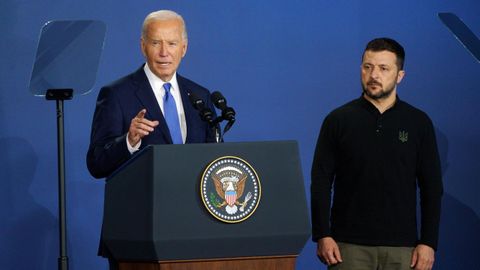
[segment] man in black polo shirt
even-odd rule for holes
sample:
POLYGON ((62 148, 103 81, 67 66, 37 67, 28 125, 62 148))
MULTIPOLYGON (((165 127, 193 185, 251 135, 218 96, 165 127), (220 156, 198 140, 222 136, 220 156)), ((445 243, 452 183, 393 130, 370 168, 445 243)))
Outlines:
POLYGON ((437 244, 441 199, 443 193, 440 164, 433 125, 425 113, 400 100, 396 91, 397 85, 404 77, 403 65, 405 54, 401 45, 390 38, 379 38, 369 42, 364 52, 361 67, 362 96, 332 111, 324 120, 317 143, 312 169, 311 187, 312 239, 318 243, 317 256, 332 269, 431 269, 437 244), (421 229, 418 235, 416 217, 417 195, 417 185, 420 191, 421 229), (333 186, 333 202, 331 199, 333 186))

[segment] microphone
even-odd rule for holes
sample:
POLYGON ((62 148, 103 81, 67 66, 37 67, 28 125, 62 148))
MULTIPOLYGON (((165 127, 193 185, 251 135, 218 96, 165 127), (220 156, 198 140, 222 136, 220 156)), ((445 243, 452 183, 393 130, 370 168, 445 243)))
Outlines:
POLYGON ((205 106, 204 102, 199 96, 194 93, 189 93, 189 98, 194 108, 198 110, 201 118, 202 120, 207 122, 211 124, 213 124, 214 119, 213 118, 213 113, 209 108, 205 106))
POLYGON ((230 122, 234 122, 235 120, 235 116, 236 114, 233 108, 227 106, 227 102, 225 98, 220 92, 216 91, 211 94, 211 100, 216 107, 221 110, 222 116, 223 119, 228 121, 230 122))

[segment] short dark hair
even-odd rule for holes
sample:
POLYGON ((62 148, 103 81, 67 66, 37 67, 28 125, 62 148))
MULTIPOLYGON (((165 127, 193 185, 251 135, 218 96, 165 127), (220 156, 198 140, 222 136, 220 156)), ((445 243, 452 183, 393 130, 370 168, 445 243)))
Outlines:
MULTIPOLYGON (((397 58, 397 63, 396 63, 399 70, 403 70, 405 57, 405 52, 403 47, 396 41, 390 38, 382 37, 384 38, 377 38, 370 41, 367 45, 364 51, 364 54, 367 51, 379 52, 380 51, 389 51, 395 54, 397 58)), ((363 61, 363 57, 364 55, 362 57, 362 61, 363 61)))

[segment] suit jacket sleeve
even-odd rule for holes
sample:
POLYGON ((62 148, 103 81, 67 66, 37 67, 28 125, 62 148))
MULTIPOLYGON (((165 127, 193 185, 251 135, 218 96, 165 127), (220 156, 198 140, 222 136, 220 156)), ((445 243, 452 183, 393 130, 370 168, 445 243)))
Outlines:
POLYGON ((113 88, 105 87, 100 90, 93 119, 89 150, 87 154, 87 166, 92 176, 96 178, 103 178, 109 175, 124 162, 129 159, 131 155, 126 144, 126 136, 129 127, 125 127, 122 120, 123 114, 120 104, 113 93, 113 88))

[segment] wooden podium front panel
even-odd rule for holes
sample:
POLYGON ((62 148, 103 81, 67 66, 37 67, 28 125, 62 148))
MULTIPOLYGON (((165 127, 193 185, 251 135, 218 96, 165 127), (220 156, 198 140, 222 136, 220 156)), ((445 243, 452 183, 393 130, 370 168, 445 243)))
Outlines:
POLYGON ((233 270, 295 270, 295 264, 296 256, 285 256, 283 257, 263 257, 241 258, 233 258, 231 259, 227 258, 215 260, 193 261, 176 261, 154 262, 119 262, 119 270, 226 270, 224 269, 233 270))

